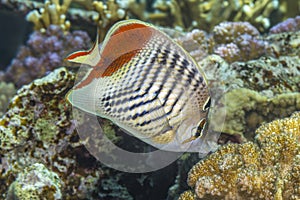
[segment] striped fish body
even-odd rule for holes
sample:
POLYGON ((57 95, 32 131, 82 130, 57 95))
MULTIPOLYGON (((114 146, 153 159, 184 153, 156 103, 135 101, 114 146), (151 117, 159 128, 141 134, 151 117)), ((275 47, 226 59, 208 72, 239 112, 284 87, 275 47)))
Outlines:
POLYGON ((195 138, 198 126, 202 126, 207 116, 207 104, 209 100, 209 93, 204 75, 195 62, 185 51, 166 35, 151 25, 135 20, 126 20, 118 23, 112 27, 104 41, 101 49, 97 48, 97 43, 91 50, 85 53, 81 52, 70 55, 68 60, 75 61, 79 58, 80 62, 88 64, 92 66, 87 75, 71 91, 68 96, 69 101, 76 107, 101 117, 109 119, 120 127, 136 137, 158 148, 173 151, 198 151, 195 138))

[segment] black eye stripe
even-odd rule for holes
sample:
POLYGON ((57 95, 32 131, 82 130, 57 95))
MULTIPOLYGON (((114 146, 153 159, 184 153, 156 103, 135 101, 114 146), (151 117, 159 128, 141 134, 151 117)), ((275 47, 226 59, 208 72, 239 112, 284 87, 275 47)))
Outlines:
POLYGON ((203 106, 203 110, 208 110, 211 105, 211 99, 209 96, 208 99, 203 106))

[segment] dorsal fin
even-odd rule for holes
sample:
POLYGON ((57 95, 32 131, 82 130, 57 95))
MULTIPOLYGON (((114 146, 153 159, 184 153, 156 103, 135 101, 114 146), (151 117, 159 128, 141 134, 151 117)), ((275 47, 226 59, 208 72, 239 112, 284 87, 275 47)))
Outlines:
POLYGON ((66 57, 66 61, 67 59, 68 61, 82 64, 86 64, 91 66, 93 67, 99 62, 100 58, 100 54, 98 36, 98 29, 97 32, 96 40, 93 46, 90 50, 84 51, 77 51, 73 53, 66 57))

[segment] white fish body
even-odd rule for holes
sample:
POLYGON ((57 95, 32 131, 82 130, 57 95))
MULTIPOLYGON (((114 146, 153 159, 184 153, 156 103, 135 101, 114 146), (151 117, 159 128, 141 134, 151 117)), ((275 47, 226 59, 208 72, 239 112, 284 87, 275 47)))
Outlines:
POLYGON ((110 120, 131 134, 149 144, 161 149, 171 151, 199 151, 201 141, 196 128, 204 129, 207 116, 209 99, 209 93, 204 74, 198 67, 196 63, 187 52, 166 35, 151 25, 137 20, 127 20, 118 23, 111 28, 104 41, 100 50, 98 46, 98 40, 90 51, 82 51, 71 54, 67 59, 71 61, 87 64, 92 67, 89 72, 69 93, 68 100, 76 107, 93 114, 110 120))

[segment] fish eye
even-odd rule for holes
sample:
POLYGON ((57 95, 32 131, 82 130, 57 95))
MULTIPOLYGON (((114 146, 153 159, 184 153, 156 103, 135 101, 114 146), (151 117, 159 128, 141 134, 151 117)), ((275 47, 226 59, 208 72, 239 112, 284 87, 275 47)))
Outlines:
POLYGON ((202 128, 201 130, 198 126, 196 133, 195 134, 196 139, 197 138, 201 136, 202 128))

